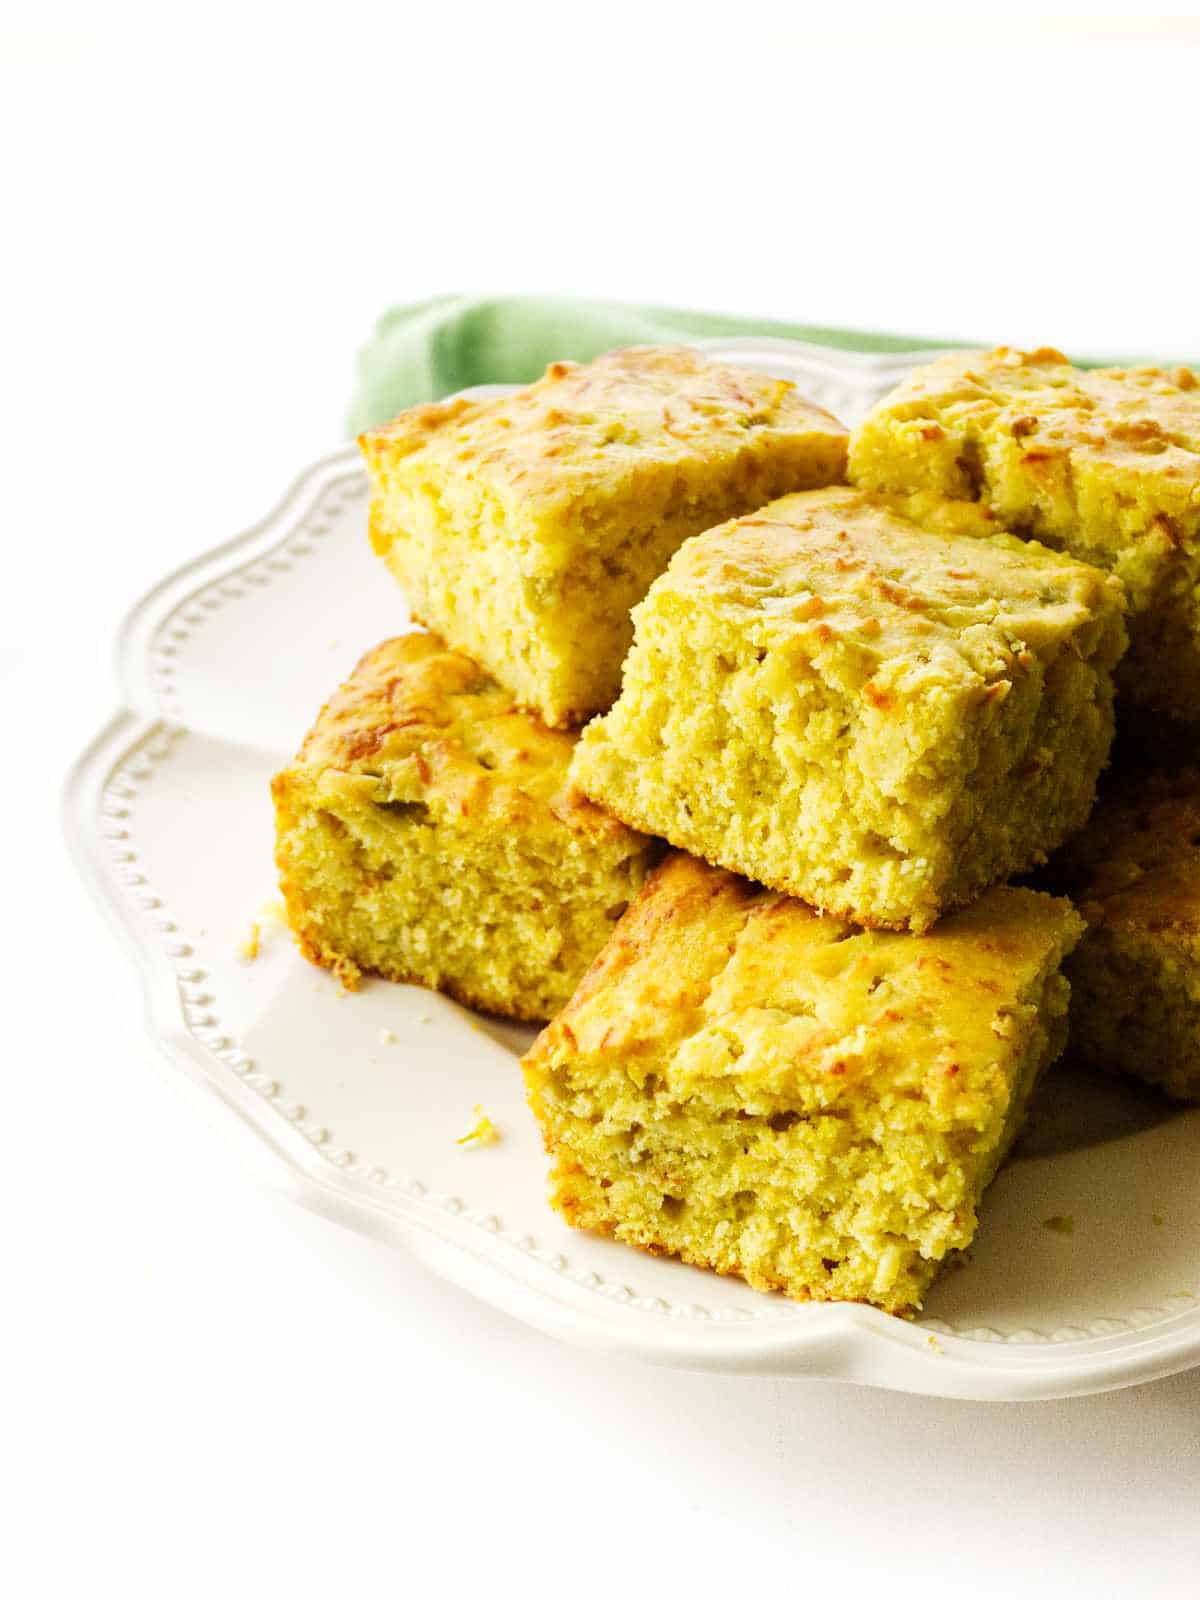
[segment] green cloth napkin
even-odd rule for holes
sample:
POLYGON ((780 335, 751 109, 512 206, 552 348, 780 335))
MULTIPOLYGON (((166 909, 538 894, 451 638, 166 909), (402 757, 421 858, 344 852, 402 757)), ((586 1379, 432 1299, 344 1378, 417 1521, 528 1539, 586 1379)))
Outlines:
POLYGON ((610 349, 633 344, 679 343, 698 338, 753 334, 795 338, 838 349, 875 352, 945 347, 946 342, 818 327, 699 312, 601 302, 529 297, 482 299, 450 294, 387 311, 360 357, 358 383, 347 421, 352 434, 389 419, 405 408, 477 384, 534 381, 551 361, 565 358, 586 361, 610 349))
MULTIPOLYGON (((477 384, 534 381, 551 361, 564 358, 587 361, 608 350, 632 344, 679 343, 699 338, 756 334, 792 338, 837 349, 871 353, 944 348, 962 341, 934 340, 657 307, 643 307, 607 302, 519 296, 486 298, 449 294, 387 311, 360 356, 358 385, 347 419, 352 434, 390 419, 407 407, 477 384)), ((1072 357, 1082 366, 1136 364, 1146 357, 1072 357)), ((994 338, 974 341, 981 344, 1000 342, 994 338)))

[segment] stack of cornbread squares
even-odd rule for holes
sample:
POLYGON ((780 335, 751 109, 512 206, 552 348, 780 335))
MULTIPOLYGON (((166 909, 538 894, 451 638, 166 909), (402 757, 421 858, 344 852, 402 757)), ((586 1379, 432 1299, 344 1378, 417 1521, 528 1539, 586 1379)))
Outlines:
POLYGON ((442 989, 474 1007, 548 1024, 523 1061, 529 1100, 552 1158, 551 1201, 569 1222, 803 1299, 851 1299, 912 1313, 948 1254, 971 1243, 982 1193, 1017 1134, 1037 1078, 1068 1044, 1097 1067, 1137 1074, 1181 1098, 1200 1098, 1200 773, 1121 774, 1093 813, 1118 717, 1132 732, 1172 719, 1178 742, 1200 728, 1200 390, 1188 370, 1079 371, 1053 350, 956 355, 932 362, 879 403, 853 436, 786 382, 714 363, 687 349, 629 349, 582 366, 561 362, 520 393, 419 406, 361 440, 373 481, 370 539, 429 630, 379 644, 323 710, 294 763, 275 779, 279 867, 291 925, 305 953, 353 986, 365 972, 442 989), (1008 882, 1037 868, 1054 894, 1008 882))

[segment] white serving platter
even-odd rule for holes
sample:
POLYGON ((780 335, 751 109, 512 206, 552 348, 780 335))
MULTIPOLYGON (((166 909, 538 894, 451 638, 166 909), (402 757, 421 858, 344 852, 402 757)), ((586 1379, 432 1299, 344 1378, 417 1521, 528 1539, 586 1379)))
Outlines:
MULTIPOLYGON (((524 1103, 517 1059, 531 1032, 474 1015, 435 994, 374 981, 352 996, 301 959, 281 926, 266 919, 260 956, 248 963, 238 948, 274 893, 269 777, 292 753, 319 706, 367 647, 410 626, 403 597, 368 551, 365 477, 353 446, 310 467, 266 520, 166 578, 136 605, 120 630, 117 663, 123 707, 76 761, 65 789, 65 826, 80 871, 129 941, 143 976, 148 1026, 167 1062, 294 1197, 340 1222, 416 1252, 436 1271, 536 1328, 577 1342, 692 1368, 833 1378, 943 1396, 997 1400, 1061 1396, 1118 1387, 1200 1364, 1200 1111, 1178 1111, 1148 1093, 1079 1071, 1052 1074, 1020 1151, 995 1181, 969 1262, 942 1275, 919 1322, 906 1323, 859 1304, 803 1306, 567 1229, 546 1205, 541 1142, 524 1103), (481 1104, 503 1134, 490 1148, 459 1145, 481 1104), (1074 1231, 1045 1224, 1070 1217, 1074 1231)), ((859 356, 775 340, 709 340, 713 353, 796 379, 805 392, 850 422, 924 355, 859 356)))

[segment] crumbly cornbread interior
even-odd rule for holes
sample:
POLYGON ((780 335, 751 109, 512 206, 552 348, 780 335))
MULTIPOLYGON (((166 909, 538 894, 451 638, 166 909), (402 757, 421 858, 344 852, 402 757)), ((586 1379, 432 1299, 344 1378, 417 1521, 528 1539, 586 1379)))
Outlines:
POLYGON ((1135 701, 1185 719, 1200 719, 1200 384, 1189 368, 1076 370, 1055 350, 999 350, 949 355, 917 370, 874 408, 851 439, 850 480, 865 487, 895 491, 926 489, 983 501, 1010 527, 1117 574, 1129 596, 1131 648, 1118 676, 1119 691, 1135 701))
POLYGON ((989 884, 1034 864, 1086 820, 1112 736, 1112 669, 1124 644, 1119 587, 1096 570, 1002 533, 980 507, 927 494, 904 499, 834 488, 793 495, 686 543, 635 613, 636 637, 616 707, 583 731, 571 770, 581 789, 616 815, 708 860, 864 924, 923 930, 945 909, 967 902, 989 884))
POLYGON ((1171 775, 1161 774, 1119 786, 1053 864, 1053 880, 1078 900, 1089 929, 1068 966, 1072 986, 1071 1049, 1083 1061, 1145 1079, 1180 1100, 1200 1100, 1200 771, 1193 769, 1171 775))
POLYGON ((415 616, 479 662, 552 726, 573 724, 613 702, 631 635, 629 612, 686 537, 790 489, 840 481, 844 472, 847 430, 784 381, 707 361, 685 348, 633 348, 602 357, 588 366, 556 362, 541 381, 511 396, 420 406, 361 439, 374 485, 370 522, 372 544, 405 588, 415 616))
POLYGON ((1058 968, 1083 926, 1068 902, 1022 889, 997 888, 923 937, 864 931, 678 853, 655 873, 563 1014, 544 1031, 524 1060, 529 1097, 553 1158, 550 1198, 568 1222, 802 1299, 861 1299, 902 1314, 918 1307, 941 1261, 975 1236, 979 1198, 1017 1132, 1035 1079, 1064 1046, 1068 988, 1058 968))
POLYGON ((545 728, 472 663, 427 634, 391 640, 369 654, 322 712, 296 761, 276 777, 277 859, 289 920, 305 954, 354 986, 366 971, 446 990, 469 1005, 528 1020, 543 1020, 560 1009, 646 875, 658 848, 571 792, 566 781, 573 736, 545 728))

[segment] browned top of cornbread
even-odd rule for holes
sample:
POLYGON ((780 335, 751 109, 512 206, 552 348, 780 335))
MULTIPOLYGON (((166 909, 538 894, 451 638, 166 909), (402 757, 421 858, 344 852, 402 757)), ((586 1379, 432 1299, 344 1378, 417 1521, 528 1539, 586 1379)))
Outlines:
POLYGON ((929 418, 930 425, 970 423, 975 435, 1010 434, 1024 443, 1023 460, 1032 466, 1064 453, 1101 462, 1141 480, 1155 480, 1159 491, 1183 504, 1200 489, 1200 382, 1190 369, 1148 367, 1087 370, 1075 368, 1061 352, 1047 347, 1028 352, 1002 347, 986 352, 964 352, 944 356, 917 370, 878 405, 876 413, 899 419, 929 418))
POLYGON ((547 728, 538 718, 515 707, 513 698, 466 657, 449 649, 431 633, 413 633, 384 642, 364 656, 349 679, 326 704, 305 741, 295 764, 376 804, 435 803, 443 815, 486 818, 492 825, 517 824, 526 827, 553 818, 577 831, 600 837, 638 836, 567 786, 567 771, 577 736, 547 728))
POLYGON ((476 474, 498 490, 518 491, 523 497, 567 498, 646 468, 654 469, 707 456, 716 459, 779 435, 809 432, 844 444, 848 431, 831 415, 804 399, 791 382, 708 360, 691 347, 644 347, 616 350, 585 365, 563 360, 550 365, 542 379, 512 394, 484 399, 460 398, 414 407, 393 421, 362 436, 360 442, 370 462, 420 455, 422 466, 476 474))
POLYGON ((1118 785, 1096 808, 1089 823, 1053 861, 1055 879, 1076 898, 1089 921, 1123 924, 1161 933, 1200 936, 1200 768, 1172 774, 1162 773, 1130 779, 1118 785))
POLYGON ((530 1060, 549 1067, 559 1055, 614 1058, 635 1077, 666 1068, 670 1088, 682 1091, 697 1077, 736 1074, 745 1089, 760 1085, 765 1096, 789 1095, 822 1107, 869 1095, 873 1101, 916 1092, 950 1125, 981 1126, 1010 1091, 1012 1063, 1037 1019, 1027 998, 1074 945, 1083 926, 1068 901, 1014 887, 995 887, 968 909, 946 917, 925 936, 864 930, 675 852, 644 887, 560 1017, 542 1032, 530 1060))
POLYGON ((1020 670, 1022 656, 1055 654, 1065 640, 1093 618, 1122 607, 1121 584, 1092 566, 1003 532, 986 508, 927 492, 907 497, 834 486, 790 495, 685 543, 650 594, 700 595, 741 627, 752 619, 775 642, 794 636, 816 651, 836 643, 852 648, 866 669, 882 668, 892 689, 914 689, 940 667, 990 678, 1020 670))

